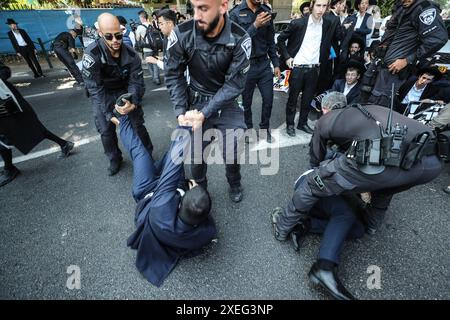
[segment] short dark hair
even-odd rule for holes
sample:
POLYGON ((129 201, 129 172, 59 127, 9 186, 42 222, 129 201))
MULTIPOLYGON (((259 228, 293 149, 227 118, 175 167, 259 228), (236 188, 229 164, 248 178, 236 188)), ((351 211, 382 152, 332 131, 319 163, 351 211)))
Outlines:
POLYGON ((309 2, 305 2, 301 4, 300 7, 300 13, 304 14, 303 13, 303 9, 306 7, 310 7, 311 3, 309 2))
POLYGON ((337 4, 343 1, 344 0, 331 0, 330 4, 330 8, 333 8, 334 9, 336 5, 337 4))
POLYGON ((120 25, 125 26, 127 24, 127 20, 122 16, 117 16, 117 18, 119 21, 120 25))
POLYGON ((209 193, 201 186, 197 185, 191 189, 186 191, 181 201, 181 205, 178 214, 179 218, 184 222, 190 225, 197 225, 206 220, 208 216, 211 209, 211 199, 209 193))
POLYGON ((138 12, 138 16, 142 16, 146 19, 148 20, 148 13, 144 10, 142 10, 138 12))
POLYGON ((167 9, 162 9, 164 10, 159 10, 157 17, 158 18, 162 17, 164 20, 168 21, 172 21, 175 26, 177 22, 177 15, 173 10, 167 9))
POLYGON ((350 71, 351 72, 356 71, 358 75, 361 75, 361 70, 355 67, 348 67, 346 71, 350 71))

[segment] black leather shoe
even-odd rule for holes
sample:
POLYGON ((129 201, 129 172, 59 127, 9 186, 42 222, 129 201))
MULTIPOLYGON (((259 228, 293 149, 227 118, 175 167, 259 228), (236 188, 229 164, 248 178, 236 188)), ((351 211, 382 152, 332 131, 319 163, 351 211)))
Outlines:
POLYGON ((291 232, 291 238, 295 251, 299 251, 301 246, 303 243, 305 239, 305 237, 308 233, 310 228, 310 220, 307 218, 305 218, 299 221, 299 222, 294 228, 291 232))
POLYGON ((233 201, 234 203, 238 203, 242 201, 243 197, 243 190, 241 186, 237 186, 239 187, 230 187, 229 190, 229 196, 232 202, 233 201))
POLYGON ((310 128, 308 128, 310 127, 306 124, 302 125, 298 125, 297 128, 297 129, 309 134, 313 134, 314 131, 310 128))
POLYGON ((288 234, 284 235, 279 232, 277 225, 279 218, 279 216, 283 213, 284 209, 280 207, 276 207, 271 213, 270 218, 273 233, 276 240, 281 241, 286 241, 288 234))
POLYGON ((450 185, 444 188, 443 189, 444 192, 448 194, 450 194, 450 185))
POLYGON ((294 137, 296 135, 294 126, 290 126, 291 125, 287 126, 287 127, 286 131, 289 136, 294 137))
POLYGON ((118 173, 120 170, 122 162, 122 160, 117 160, 119 161, 111 161, 110 164, 109 169, 108 167, 109 176, 112 176, 118 173))
POLYGON ((74 147, 74 143, 69 141, 67 141, 65 145, 62 147, 61 148, 61 155, 60 157, 64 158, 69 156, 71 151, 74 147))
POLYGON ((0 177, 0 187, 1 187, 9 183, 15 179, 20 173, 20 172, 21 171, 14 166, 13 167, 11 170, 4 170, 2 175, 0 177))
POLYGON ((337 269, 336 267, 331 271, 320 269, 318 268, 316 262, 310 270, 308 275, 310 279, 314 284, 319 285, 325 289, 334 298, 338 300, 356 300, 356 298, 349 293, 343 285, 339 279, 337 275, 337 269))

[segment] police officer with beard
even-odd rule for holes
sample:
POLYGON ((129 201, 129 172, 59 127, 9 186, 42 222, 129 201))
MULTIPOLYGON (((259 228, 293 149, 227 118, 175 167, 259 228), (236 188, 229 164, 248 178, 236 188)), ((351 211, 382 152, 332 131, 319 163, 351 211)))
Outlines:
POLYGON ((417 185, 426 183, 437 177, 441 171, 441 163, 437 153, 437 141, 432 129, 415 120, 406 117, 381 106, 354 104, 346 107, 345 95, 339 93, 330 93, 336 97, 325 105, 324 114, 317 122, 310 146, 310 164, 313 169, 297 187, 292 198, 285 209, 273 211, 271 217, 275 238, 280 241, 284 241, 303 215, 307 213, 319 199, 330 196, 351 193, 371 192, 370 206, 365 214, 369 233, 374 233, 381 223, 393 195, 417 185), (331 142, 345 155, 326 160, 327 147, 331 142))
MULTIPOLYGON (((238 105, 236 99, 243 91, 249 66, 249 59, 251 52, 251 39, 243 29, 229 18, 227 14, 228 0, 191 0, 192 5, 195 11, 194 19, 177 26, 168 37, 167 42, 164 67, 167 85, 178 121, 188 118, 197 113, 203 123, 202 130, 217 129, 223 138, 222 151, 224 161, 232 159, 234 163, 226 163, 226 176, 230 186, 229 193, 232 202, 240 202, 243 198, 241 183, 240 166, 237 162, 237 129, 246 129, 243 111, 238 105), (190 81, 188 85, 185 75, 185 71, 188 67, 190 81)), ((194 159, 198 164, 190 164, 191 177, 206 189, 207 185, 206 174, 207 167, 201 154, 202 159, 194 159)), ((203 149, 211 142, 212 138, 204 138, 208 140, 203 143, 203 149)))
POLYGON ((362 79, 363 101, 388 106, 391 86, 394 82, 396 91, 411 75, 416 64, 423 66, 429 58, 447 43, 448 35, 440 14, 439 6, 431 0, 400 0, 395 12, 386 25, 386 29, 381 42, 376 51, 377 59, 374 60, 362 79))
POLYGON ((122 44, 123 35, 120 29, 120 23, 116 17, 108 13, 104 13, 98 17, 99 31, 100 38, 86 48, 83 60, 83 77, 93 105, 96 127, 101 136, 104 151, 110 161, 109 175, 114 175, 121 169, 122 155, 118 145, 115 125, 119 125, 119 121, 113 113, 117 98, 126 93, 130 93, 132 97, 127 100, 122 100, 126 107, 134 104, 134 110, 129 114, 130 122, 150 155, 153 147, 148 133, 144 125, 144 118, 141 102, 145 90, 141 60, 137 53, 131 48, 122 44))

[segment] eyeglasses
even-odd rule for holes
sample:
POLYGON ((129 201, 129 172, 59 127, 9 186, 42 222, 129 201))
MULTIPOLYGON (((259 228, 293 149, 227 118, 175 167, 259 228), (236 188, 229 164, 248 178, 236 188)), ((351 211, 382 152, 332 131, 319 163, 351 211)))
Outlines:
POLYGON ((118 33, 112 34, 108 33, 103 35, 105 39, 109 41, 113 40, 113 36, 116 40, 122 40, 123 38, 123 34, 119 32, 118 33))

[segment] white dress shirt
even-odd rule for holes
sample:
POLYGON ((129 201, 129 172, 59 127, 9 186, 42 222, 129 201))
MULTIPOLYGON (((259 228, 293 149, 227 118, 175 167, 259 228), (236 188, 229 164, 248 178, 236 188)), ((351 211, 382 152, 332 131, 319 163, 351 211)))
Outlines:
POLYGON ((303 41, 299 50, 294 59, 294 65, 319 64, 320 54, 320 47, 322 39, 322 33, 323 19, 321 18, 319 22, 315 23, 311 14, 308 19, 307 27, 303 41))
POLYGON ((355 83, 349 86, 346 82, 345 84, 344 91, 343 93, 346 97, 347 95, 357 83, 356 81, 355 83))
POLYGON ((12 32, 15 37, 17 41, 19 46, 24 47, 22 46, 27 46, 27 44, 24 40, 22 36, 18 30, 12 32))
POLYGON ((357 17, 357 23, 356 21, 355 29, 360 28, 362 23, 365 16, 365 12, 362 16, 359 11, 356 15, 357 17))
POLYGON ((420 101, 420 99, 426 87, 427 86, 423 87, 425 88, 419 89, 416 87, 416 84, 414 84, 405 97, 401 103, 403 104, 407 104, 411 102, 412 101, 420 101))

